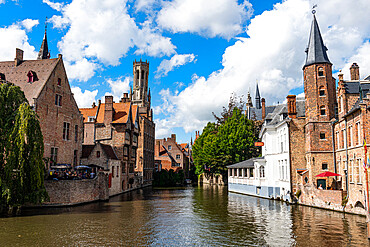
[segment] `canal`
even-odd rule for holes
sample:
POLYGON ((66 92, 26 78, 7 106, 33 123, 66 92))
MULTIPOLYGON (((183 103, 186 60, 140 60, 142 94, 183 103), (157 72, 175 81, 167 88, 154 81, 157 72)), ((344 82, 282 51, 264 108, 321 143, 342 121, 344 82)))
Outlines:
POLYGON ((111 198, 109 202, 102 202, 67 208, 44 209, 36 213, 35 210, 25 210, 22 216, 16 217, 0 218, 0 246, 160 246, 322 246, 368 246, 365 217, 301 206, 293 206, 282 202, 241 195, 228 192, 226 187, 206 186, 193 188, 153 190, 149 188, 135 191, 111 198))

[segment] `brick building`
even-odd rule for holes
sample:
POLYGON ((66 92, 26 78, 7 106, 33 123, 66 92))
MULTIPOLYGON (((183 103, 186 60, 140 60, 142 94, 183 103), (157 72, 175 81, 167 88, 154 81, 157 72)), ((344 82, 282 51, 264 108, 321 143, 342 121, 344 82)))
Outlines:
POLYGON ((40 124, 44 140, 44 157, 49 158, 53 161, 47 167, 49 170, 51 165, 63 165, 67 167, 73 167, 79 164, 81 155, 82 148, 83 120, 71 90, 63 62, 62 55, 59 54, 57 58, 50 59, 50 55, 48 49, 46 31, 37 60, 23 60, 23 51, 17 48, 14 61, 10 61, 0 62, 0 77, 5 80, 19 86, 25 94, 27 99, 39 117, 40 124))
MULTIPOLYGON (((138 107, 132 104, 126 92, 120 102, 116 103, 113 100, 113 96, 105 96, 105 104, 99 101, 98 105, 93 104, 91 108, 81 108, 80 110, 84 117, 84 149, 88 148, 92 145, 103 145, 110 146, 119 160, 121 161, 119 165, 108 167, 101 165, 106 159, 95 160, 94 165, 108 169, 112 178, 114 174, 119 175, 121 192, 134 188, 141 187, 142 183, 142 179, 134 170, 136 164, 138 143, 138 137, 140 132, 138 107)), ((84 158, 92 159, 85 155, 84 158)))
POLYGON ((176 141, 176 134, 172 134, 170 138, 156 139, 155 150, 155 166, 157 171, 164 169, 168 170, 172 169, 175 171, 183 170, 186 178, 190 177, 189 176, 189 157, 188 146, 184 144, 178 144, 176 141))
POLYGON ((133 61, 133 73, 134 77, 133 84, 133 89, 131 91, 129 99, 131 100, 133 105, 138 107, 138 117, 140 128, 140 134, 138 140, 137 158, 136 163, 135 170, 142 178, 143 185, 148 185, 152 184, 154 167, 154 153, 155 131, 155 124, 153 121, 153 112, 151 108, 151 96, 148 84, 149 66, 149 62, 137 61, 133 61))

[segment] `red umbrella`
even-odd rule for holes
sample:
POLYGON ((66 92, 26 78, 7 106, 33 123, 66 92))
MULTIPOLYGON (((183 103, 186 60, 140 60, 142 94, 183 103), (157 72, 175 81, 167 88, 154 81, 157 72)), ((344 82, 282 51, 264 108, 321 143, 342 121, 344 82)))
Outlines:
POLYGON ((327 172, 322 173, 315 176, 316 177, 323 177, 338 176, 342 176, 339 174, 335 173, 327 171, 327 172))

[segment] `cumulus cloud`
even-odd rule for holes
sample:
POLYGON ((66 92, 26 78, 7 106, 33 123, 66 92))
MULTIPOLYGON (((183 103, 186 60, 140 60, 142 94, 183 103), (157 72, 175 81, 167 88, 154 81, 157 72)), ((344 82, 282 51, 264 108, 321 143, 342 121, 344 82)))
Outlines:
POLYGON ((129 82, 130 84, 130 77, 124 77, 126 78, 121 77, 115 80, 109 78, 108 80, 107 78, 107 82, 111 90, 111 91, 105 94, 106 95, 113 95, 115 103, 116 102, 120 102, 118 101, 122 98, 123 94, 124 93, 128 92, 130 89, 129 82))
POLYGON ((71 87, 72 92, 79 108, 87 108, 91 107, 92 103, 95 102, 95 99, 98 93, 98 90, 91 91, 87 90, 86 89, 83 93, 80 87, 71 87))
POLYGON ((61 11, 64 5, 62 4, 64 3, 56 3, 49 0, 43 0, 43 3, 45 3, 55 10, 57 11, 61 11))
POLYGON ((157 19, 158 24, 163 28, 175 33, 182 32, 187 32, 196 33, 208 37, 220 36, 228 39, 242 32, 245 20, 249 18, 252 12, 251 4, 246 0, 245 0, 239 5, 237 0, 205 0, 201 1, 197 0, 176 0, 172 1, 163 1, 163 7, 158 14, 157 19))
MULTIPOLYGON (((163 105, 172 108, 172 113, 157 123, 159 127, 164 122, 167 126, 162 131, 169 128, 181 127, 187 132, 202 129, 208 121, 213 121, 212 112, 218 113, 227 103, 231 93, 235 92, 239 95, 246 94, 249 89, 254 89, 256 80, 258 80, 261 96, 266 98, 267 104, 284 100, 289 91, 293 89, 302 88, 302 68, 305 58, 304 51, 307 45, 310 26, 312 21, 312 15, 310 11, 311 2, 307 0, 288 0, 274 5, 273 9, 253 18, 246 30, 247 38, 240 38, 225 50, 222 61, 223 68, 212 73, 207 77, 193 76, 193 82, 181 92, 169 92, 162 95, 163 105)), ((369 58, 370 46, 368 40, 370 36, 370 16, 366 13, 370 12, 370 6, 366 0, 357 1, 356 6, 350 2, 344 2, 339 0, 325 1, 318 1, 319 8, 317 17, 324 40, 329 50, 328 55, 336 70, 345 67, 349 67, 352 62, 358 62, 362 71, 370 72, 370 65, 369 58), (362 21, 358 22, 358 16, 362 16, 362 21)), ((364 72, 360 72, 365 76, 364 72)))
POLYGON ((30 45, 28 39, 27 32, 30 31, 33 26, 30 23, 29 19, 15 24, 11 25, 7 27, 0 28, 0 37, 2 37, 0 44, 0 61, 7 61, 14 60, 15 54, 15 48, 21 48, 24 52, 24 59, 34 59, 38 56, 34 46, 30 45), (28 29, 24 26, 27 25, 28 29))
POLYGON ((39 21, 37 20, 30 19, 26 19, 20 22, 23 27, 28 31, 32 31, 30 30, 35 26, 39 24, 39 21))
POLYGON ((184 65, 188 63, 195 62, 195 55, 193 54, 175 54, 170 60, 164 59, 160 64, 157 69, 155 78, 159 78, 165 76, 167 76, 168 72, 169 72, 180 66, 184 65))
POLYGON ((158 29, 152 27, 150 22, 144 22, 139 26, 135 23, 135 19, 130 16, 127 9, 127 1, 123 0, 111 0, 107 1, 93 0, 73 0, 70 4, 60 5, 55 5, 55 3, 45 0, 43 1, 53 8, 60 11, 62 15, 54 15, 51 20, 55 27, 63 29, 67 27, 67 32, 58 45, 60 51, 64 56, 66 62, 66 67, 71 79, 76 79, 81 81, 85 81, 94 76, 94 72, 103 66, 111 65, 115 66, 119 64, 119 60, 127 53, 129 49, 136 47, 136 54, 147 54, 151 56, 159 56, 170 55, 175 52, 175 46, 171 43, 171 39, 162 36, 158 29), (82 73, 69 73, 72 71, 79 71, 82 73), (87 67, 88 71, 81 70, 87 67))

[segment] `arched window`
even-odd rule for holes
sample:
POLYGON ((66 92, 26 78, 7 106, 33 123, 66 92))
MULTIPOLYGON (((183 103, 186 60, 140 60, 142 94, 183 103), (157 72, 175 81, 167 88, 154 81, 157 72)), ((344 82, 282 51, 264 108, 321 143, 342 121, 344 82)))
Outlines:
POLYGON ((61 86, 61 78, 58 78, 57 83, 58 86, 61 86))
POLYGON ((324 69, 321 67, 319 67, 318 70, 318 76, 320 77, 324 76, 324 69))
POLYGON ((141 74, 141 78, 143 81, 145 73, 143 70, 141 74))
POLYGON ((324 86, 321 86, 319 89, 319 96, 325 96, 325 90, 324 86))
POLYGON ((325 116, 326 114, 326 110, 325 106, 321 106, 320 109, 320 115, 325 116))
POLYGON ((139 79, 139 70, 136 70, 136 78, 139 79))
POLYGON ((37 81, 37 77, 35 72, 34 71, 30 71, 27 73, 28 81, 26 82, 31 83, 37 81))

